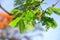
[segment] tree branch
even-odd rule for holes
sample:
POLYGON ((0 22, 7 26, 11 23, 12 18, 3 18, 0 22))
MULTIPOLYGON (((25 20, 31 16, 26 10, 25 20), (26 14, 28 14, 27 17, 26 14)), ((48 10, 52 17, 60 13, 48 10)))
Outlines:
POLYGON ((7 14, 12 15, 12 14, 5 10, 1 5, 0 3, 0 8, 7 13, 7 14))
POLYGON ((55 4, 51 4, 53 5, 50 7, 54 7, 58 4, 60 0, 57 0, 55 4))
POLYGON ((52 4, 52 6, 47 8, 44 12, 47 12, 45 11, 52 7, 55 7, 59 2, 59 0, 58 1, 57 0, 55 4, 52 4))

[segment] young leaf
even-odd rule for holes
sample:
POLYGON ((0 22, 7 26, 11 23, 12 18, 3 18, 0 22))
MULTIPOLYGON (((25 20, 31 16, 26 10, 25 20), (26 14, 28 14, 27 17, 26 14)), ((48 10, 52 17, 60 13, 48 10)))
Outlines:
POLYGON ((20 33, 24 33, 25 25, 23 20, 20 20, 18 24, 20 32, 20 33))
POLYGON ((15 27, 20 20, 21 20, 24 15, 24 13, 22 16, 18 17, 12 21, 9 25, 12 27, 15 27))
POLYGON ((49 10, 46 10, 46 14, 51 15, 53 12, 51 8, 47 9, 49 10))
POLYGON ((28 32, 34 30, 35 28, 32 23, 33 22, 26 23, 28 22, 24 21, 25 25, 26 32, 28 32))
POLYGON ((52 9, 55 14, 60 15, 60 8, 54 8, 52 9))
POLYGON ((15 9, 11 11, 11 15, 12 14, 15 16, 22 13, 20 10, 16 9, 15 9))
POLYGON ((11 27, 15 27, 19 21, 21 19, 19 17, 14 20, 9 24, 11 27))

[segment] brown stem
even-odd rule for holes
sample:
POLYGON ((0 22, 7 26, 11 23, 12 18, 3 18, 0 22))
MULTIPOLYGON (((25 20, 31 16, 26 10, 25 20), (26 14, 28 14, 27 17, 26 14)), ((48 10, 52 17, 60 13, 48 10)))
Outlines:
POLYGON ((11 15, 13 14, 10 13, 1 6, 1 5, 0 3, 0 8, 8 14, 11 15))

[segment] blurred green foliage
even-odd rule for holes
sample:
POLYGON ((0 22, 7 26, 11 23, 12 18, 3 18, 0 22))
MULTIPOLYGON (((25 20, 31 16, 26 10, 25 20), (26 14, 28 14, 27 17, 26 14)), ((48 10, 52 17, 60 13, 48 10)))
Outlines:
POLYGON ((53 29, 57 27, 57 24, 56 21, 53 18, 50 17, 49 16, 51 16, 54 13, 58 15, 60 15, 60 8, 49 7, 47 10, 43 10, 41 6, 42 4, 46 4, 46 3, 44 3, 44 0, 41 1, 40 0, 15 0, 15 8, 12 11, 11 13, 13 14, 13 16, 15 16, 15 18, 13 20, 10 24, 11 27, 15 27, 16 26, 19 27, 20 30, 20 33, 24 33, 25 30, 26 30, 26 32, 28 32, 35 29, 35 26, 34 25, 36 21, 35 21, 37 19, 37 17, 39 17, 39 19, 42 19, 40 21, 43 26, 46 26, 46 30, 48 30, 50 27, 53 28, 53 29), (37 14, 40 14, 40 15, 37 15, 37 14), (47 15, 49 15, 48 17, 47 15), (46 15, 46 14, 48 14, 46 15), (42 11, 42 12, 41 11, 42 11), (36 16, 37 15, 37 16, 36 16), (40 18, 41 17, 41 18, 40 18))

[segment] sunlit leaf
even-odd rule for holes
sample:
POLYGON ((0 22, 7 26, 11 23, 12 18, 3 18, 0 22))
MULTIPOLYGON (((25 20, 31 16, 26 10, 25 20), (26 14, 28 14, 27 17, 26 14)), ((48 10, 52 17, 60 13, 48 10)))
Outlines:
POLYGON ((11 27, 15 27, 20 20, 21 20, 24 15, 20 16, 22 17, 18 17, 9 24, 11 27))
POLYGON ((19 21, 21 19, 19 17, 14 20, 9 24, 11 27, 15 27, 19 21))
POLYGON ((60 15, 60 8, 54 8, 51 10, 53 10, 55 14, 60 15))
POLYGON ((35 28, 32 23, 33 22, 26 23, 28 22, 24 21, 25 25, 26 32, 28 32, 34 30, 35 28))
POLYGON ((46 10, 46 14, 51 15, 53 12, 51 8, 47 9, 49 10, 46 10))

